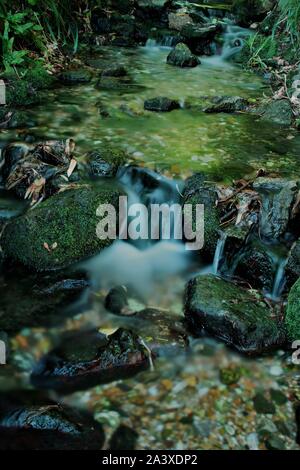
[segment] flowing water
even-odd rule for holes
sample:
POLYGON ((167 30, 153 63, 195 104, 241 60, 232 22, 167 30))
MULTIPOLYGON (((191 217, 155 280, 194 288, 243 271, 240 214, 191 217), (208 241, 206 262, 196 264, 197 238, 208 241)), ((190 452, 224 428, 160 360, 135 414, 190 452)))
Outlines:
MULTIPOLYGON (((149 40, 145 48, 128 49, 104 48, 87 60, 94 74, 93 83, 71 87, 58 87, 45 94, 44 103, 28 111, 36 126, 26 131, 1 131, 0 138, 2 143, 21 139, 28 134, 40 139, 73 137, 77 144, 78 156, 105 143, 123 147, 139 165, 159 170, 167 176, 183 179, 194 171, 204 172, 209 179, 230 182, 262 167, 276 171, 285 176, 299 175, 300 136, 294 131, 260 121, 252 115, 205 114, 200 110, 201 96, 238 95, 254 100, 269 90, 261 79, 225 61, 233 47, 239 47, 236 31, 228 29, 222 56, 202 59, 202 65, 194 69, 180 69, 166 64, 169 40, 162 45, 149 40), (130 93, 96 89, 97 68, 118 63, 127 68, 135 84, 130 93), (180 100, 182 109, 167 113, 150 113, 143 110, 144 99, 165 96, 180 100), (102 118, 99 112, 99 107, 107 109, 110 117, 102 118)), ((139 432, 139 448, 186 449, 209 448, 259 448, 257 429, 263 424, 253 409, 252 401, 254 390, 280 389, 286 396, 289 392, 289 362, 280 352, 270 358, 247 360, 215 342, 204 338, 197 340, 191 338, 189 354, 179 354, 170 360, 162 358, 155 363, 155 370, 125 382, 119 381, 62 399, 68 403, 88 409, 105 425, 109 434, 120 422, 128 424, 139 432), (230 365, 243 371, 239 384, 229 387, 220 382, 220 369, 230 365)), ((24 329, 12 340, 11 366, 0 374, 0 390, 31 388, 27 377, 34 363, 56 343, 61 331, 96 326, 108 334, 122 324, 133 326, 131 321, 108 314, 103 307, 103 291, 117 284, 130 283, 135 285, 145 304, 182 314, 184 286, 187 279, 195 269, 182 246, 172 242, 139 245, 117 242, 110 248, 84 265, 93 280, 93 302, 91 307, 66 320, 63 327, 24 329)), ((132 202, 175 202, 182 185, 161 176, 158 189, 146 192, 138 173, 130 168, 117 176, 127 189, 132 202)), ((293 448, 294 423, 292 405, 288 403, 279 410, 279 418, 289 425, 290 437, 286 437, 288 447, 293 448)), ((0 193, 0 214, 22 210, 22 205, 0 193)), ((226 239, 220 237, 213 265, 205 270, 218 275, 226 239)), ((273 299, 280 295, 284 265, 280 264, 274 284, 273 299)), ((244 33, 239 30, 238 35, 241 41, 244 33)))

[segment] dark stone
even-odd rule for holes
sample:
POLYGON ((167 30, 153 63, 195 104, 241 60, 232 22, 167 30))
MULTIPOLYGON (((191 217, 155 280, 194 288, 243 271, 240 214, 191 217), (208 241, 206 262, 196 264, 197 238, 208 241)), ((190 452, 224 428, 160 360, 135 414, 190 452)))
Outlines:
POLYGON ((33 149, 33 146, 23 143, 14 143, 8 145, 4 148, 2 153, 3 165, 0 172, 5 180, 8 177, 12 169, 15 165, 17 163, 21 160, 27 157, 33 149))
POLYGON ((113 434, 110 440, 109 447, 110 450, 135 450, 137 441, 139 436, 138 436, 137 432, 125 425, 120 425, 113 434))
POLYGON ((286 448, 284 440, 277 436, 276 436, 273 435, 266 439, 265 444, 266 448, 269 450, 286 450, 286 448))
POLYGON ((180 109, 180 105, 178 101, 174 100, 164 97, 157 97, 155 98, 146 100, 144 103, 144 109, 149 111, 158 112, 169 112, 176 109, 180 109))
POLYGON ((128 303, 128 295, 127 288, 124 286, 119 286, 111 289, 105 299, 105 308, 109 311, 115 314, 122 314, 126 309, 127 311, 128 303))
POLYGON ((219 278, 212 275, 203 275, 190 280, 186 288, 185 315, 192 333, 198 335, 204 329, 209 334, 223 341, 243 353, 250 355, 257 355, 281 347, 285 340, 283 327, 271 318, 272 312, 259 295, 219 278))
POLYGON ((298 190, 298 182, 277 178, 260 177, 254 182, 253 187, 261 196, 262 204, 260 215, 260 220, 259 227, 261 236, 273 240, 278 239, 284 235, 288 227, 292 205, 298 190))
POLYGON ((127 76, 127 71, 124 66, 120 65, 115 65, 117 66, 112 66, 107 68, 103 70, 101 75, 104 77, 123 77, 127 76))
POLYGON ((272 258, 262 246, 251 245, 239 256, 239 260, 235 272, 235 274, 244 279, 254 288, 264 290, 271 292, 273 287, 275 276, 274 262, 272 258))
POLYGON ((199 58, 191 52, 189 48, 185 44, 181 43, 180 43, 176 45, 176 46, 169 54, 167 58, 167 63, 174 66, 185 67, 195 67, 202 63, 201 62, 199 58))
MULTIPOLYGON (((191 204, 195 209, 197 204, 204 204, 204 246, 202 250, 203 254, 207 256, 210 260, 214 255, 219 237, 219 228, 220 224, 219 217, 219 211, 217 207, 218 196, 216 188, 213 184, 205 182, 205 178, 200 174, 196 174, 187 180, 183 192, 183 204, 191 204)), ((193 231, 196 227, 196 213, 194 209, 193 214, 193 219, 192 221, 193 231)))
POLYGON ((271 389, 270 392, 271 398, 276 404, 280 406, 285 404, 288 400, 285 394, 284 394, 279 390, 275 389, 271 389))
POLYGON ((296 407, 295 415, 296 421, 297 431, 296 440, 297 444, 299 444, 300 446, 300 407, 299 403, 296 407))
POLYGON ((257 413, 262 414, 275 414, 276 410, 276 409, 273 403, 266 398, 263 393, 257 393, 253 399, 254 408, 257 413))
POLYGON ((42 406, 31 406, 12 409, 5 414, 4 412, 0 418, 0 450, 101 450, 105 439, 102 427, 88 415, 71 409, 65 406, 53 404, 42 406))
POLYGON ((204 112, 209 113, 232 113, 241 112, 246 110, 249 104, 248 100, 237 96, 231 97, 218 97, 214 98, 212 104, 204 109, 204 112))
POLYGON ((35 387, 43 389, 53 389, 63 393, 71 393, 75 391, 82 390, 101 384, 111 382, 115 380, 128 378, 149 367, 149 353, 144 346, 138 336, 127 330, 121 328, 108 337, 96 331, 92 331, 70 335, 63 340, 60 346, 52 351, 41 360, 34 369, 30 379, 35 387))
POLYGON ((300 314, 299 316, 300 308, 300 277, 292 287, 289 293, 287 306, 286 311, 285 320, 285 324, 289 340, 291 341, 295 341, 299 340, 300 336, 300 314))
POLYGON ((0 278, 0 328, 10 333, 16 332, 25 327, 50 326, 63 322, 67 317, 76 313, 82 308, 87 306, 88 299, 79 306, 75 308, 76 302, 81 298, 82 294, 89 286, 89 282, 82 273, 73 273, 75 272, 42 275, 30 273, 19 267, 13 266, 6 268, 0 278))
POLYGON ((66 85, 74 85, 88 83, 91 81, 91 73, 85 70, 69 70, 71 71, 66 71, 61 73, 58 77, 61 83, 65 84, 66 85))
POLYGON ((133 82, 130 78, 126 77, 105 76, 101 76, 100 80, 96 83, 96 88, 100 90, 106 90, 113 91, 121 93, 135 93, 144 89, 143 86, 133 82))

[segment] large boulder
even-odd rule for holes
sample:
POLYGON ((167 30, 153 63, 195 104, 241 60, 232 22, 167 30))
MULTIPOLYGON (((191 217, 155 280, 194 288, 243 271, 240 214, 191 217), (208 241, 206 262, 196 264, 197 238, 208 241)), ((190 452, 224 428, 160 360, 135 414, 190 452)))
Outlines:
POLYGON ((300 339, 300 279, 298 279, 292 288, 289 294, 285 320, 286 329, 287 329, 288 338, 292 341, 300 339))
POLYGON ((111 239, 101 240, 96 236, 96 227, 100 219, 96 216, 96 211, 100 204, 110 204, 118 208, 119 196, 123 194, 119 189, 113 186, 90 187, 86 186, 68 190, 55 195, 24 215, 14 220, 7 225, 1 239, 1 245, 6 256, 15 260, 34 270, 41 271, 60 269, 97 253, 112 243, 111 239))
POLYGON ((176 46, 169 54, 167 58, 167 63, 174 66, 183 67, 195 67, 201 63, 200 59, 190 51, 190 49, 185 44, 181 43, 180 43, 176 45, 176 46))
POLYGON ((253 187, 261 196, 262 206, 260 213, 260 233, 264 238, 275 240, 283 236, 287 229, 289 223, 292 205, 298 190, 298 182, 284 179, 276 178, 260 177, 254 182, 253 187))
MULTIPOLYGON (((204 241, 203 254, 210 258, 214 256, 215 251, 219 237, 219 212, 217 206, 218 196, 217 191, 215 186, 209 183, 205 182, 204 177, 200 174, 196 174, 187 180, 183 192, 183 204, 190 204, 195 208, 197 204, 204 204, 204 241)), ((193 229, 196 229, 195 210, 193 213, 193 229)))
POLYGON ((272 313, 269 307, 258 294, 235 285, 234 284, 212 275, 197 276, 188 283, 186 291, 185 314, 191 330, 195 334, 201 334, 202 328, 209 334, 225 342, 239 351, 251 355, 264 353, 281 346, 285 340, 284 329, 272 317, 272 313))
POLYGON ((42 406, 36 405, 17 407, 10 406, 6 412, 1 412, 0 417, 0 450, 6 450, 101 450, 104 443, 105 438, 102 426, 95 421, 91 416, 65 406, 57 404, 47 404, 42 406))

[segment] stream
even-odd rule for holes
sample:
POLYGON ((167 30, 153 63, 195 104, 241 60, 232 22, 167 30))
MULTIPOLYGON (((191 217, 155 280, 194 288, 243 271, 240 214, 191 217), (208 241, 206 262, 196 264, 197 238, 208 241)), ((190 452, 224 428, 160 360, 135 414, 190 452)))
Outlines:
MULTIPOLYGON (((45 94, 43 103, 26 111, 29 120, 35 123, 30 129, 2 130, 0 134, 0 146, 29 137, 38 140, 73 138, 76 142, 76 154, 80 156, 104 143, 117 145, 129 153, 135 165, 160 172, 160 190, 144 190, 142 178, 126 170, 118 174, 118 179, 128 190, 132 200, 150 203, 173 202, 183 180, 194 172, 202 172, 208 180, 229 183, 264 168, 292 178, 299 175, 300 133, 293 130, 257 120, 257 116, 246 114, 205 114, 196 107, 202 96, 233 95, 254 100, 270 90, 262 78, 242 70, 219 56, 201 58, 202 64, 194 69, 180 69, 166 64, 166 57, 170 50, 168 41, 161 45, 149 40, 146 46, 131 49, 107 47, 85 59, 94 78, 89 84, 56 87, 45 94), (95 89, 98 68, 121 63, 129 72, 134 85, 128 92, 95 89), (165 96, 179 100, 182 108, 168 113, 151 113, 143 110, 144 100, 157 96, 165 96)), ((288 449, 296 449, 293 404, 286 399, 295 387, 295 372, 288 353, 282 351, 256 359, 248 359, 214 340, 204 336, 197 339, 190 337, 187 353, 180 349, 174 355, 167 350, 154 362, 154 368, 127 380, 119 380, 66 396, 52 392, 52 396, 61 402, 90 411, 98 422, 103 424, 108 436, 122 423, 138 432, 138 449, 263 449, 262 437, 267 435, 271 446, 282 445, 288 449), (258 411, 253 396, 268 396, 274 410, 258 411), (237 380, 224 380, 227 370, 238 374, 237 380)), ((139 333, 147 344, 153 342, 156 332, 152 322, 139 324, 134 318, 117 316, 109 313, 102 305, 107 291, 116 285, 133 284, 139 296, 130 301, 129 306, 133 311, 148 307, 171 313, 176 321, 182 314, 185 283, 197 272, 220 274, 225 238, 220 237, 212 266, 190 258, 179 243, 160 241, 154 244, 132 244, 117 242, 103 253, 83 263, 78 267, 88 271, 93 284, 69 306, 59 325, 25 327, 12 339, 8 366, 0 369, 0 392, 33 389, 28 376, 38 360, 57 344, 62 332, 98 327, 104 334, 111 334, 120 326, 130 328, 139 333)), ((16 275, 12 282, 14 298, 2 296, 0 302, 10 302, 13 308, 35 300, 31 297, 31 277, 25 279, 16 275)), ((23 203, 0 191, 0 215, 14 217, 23 211, 23 203)), ((280 297, 284 264, 280 257, 274 260, 278 268, 270 298, 277 301, 280 297)))

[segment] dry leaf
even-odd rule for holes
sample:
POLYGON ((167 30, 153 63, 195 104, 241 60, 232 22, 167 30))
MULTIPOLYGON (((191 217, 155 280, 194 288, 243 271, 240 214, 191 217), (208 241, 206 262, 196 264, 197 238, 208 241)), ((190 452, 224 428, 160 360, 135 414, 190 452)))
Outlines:
POLYGON ((47 242, 43 242, 45 243, 43 245, 45 249, 49 252, 51 252, 51 251, 47 242))
POLYGON ((69 179, 72 174, 77 165, 77 163, 76 159, 72 158, 74 159, 71 159, 69 167, 67 171, 67 176, 69 179))

